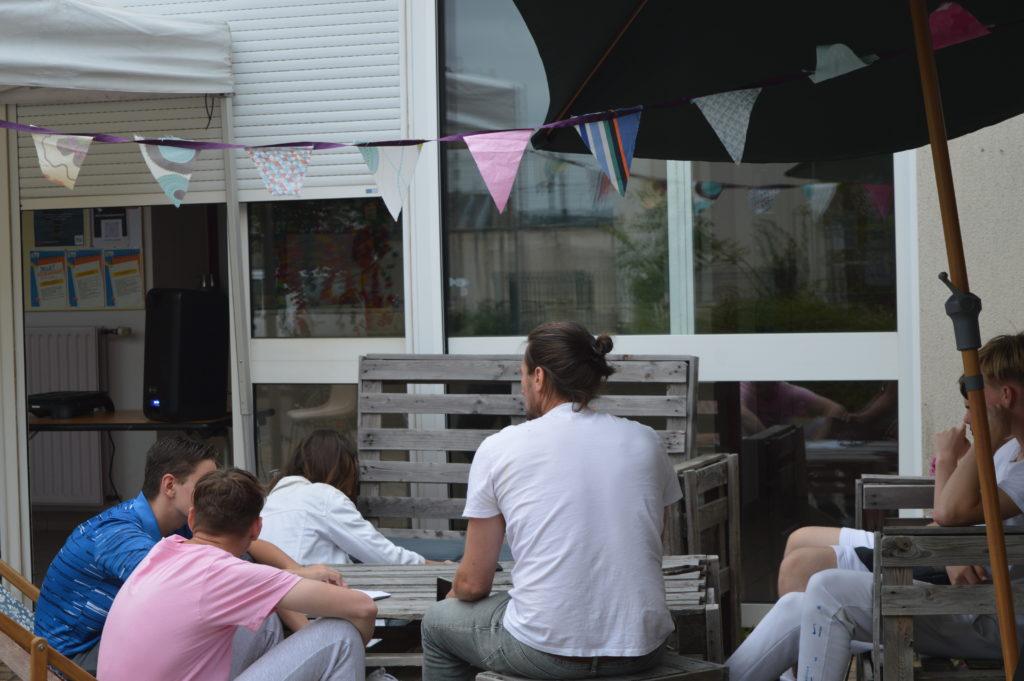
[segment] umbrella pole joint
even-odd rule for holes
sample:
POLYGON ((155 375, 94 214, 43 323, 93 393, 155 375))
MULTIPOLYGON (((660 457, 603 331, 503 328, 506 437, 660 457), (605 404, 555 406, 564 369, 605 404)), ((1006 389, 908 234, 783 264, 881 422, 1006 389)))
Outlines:
POLYGON ((954 285, 946 272, 941 272, 938 277, 950 290, 952 294, 945 303, 946 314, 952 319, 957 351, 975 350, 981 347, 979 317, 982 307, 981 299, 976 295, 968 291, 961 290, 954 285))

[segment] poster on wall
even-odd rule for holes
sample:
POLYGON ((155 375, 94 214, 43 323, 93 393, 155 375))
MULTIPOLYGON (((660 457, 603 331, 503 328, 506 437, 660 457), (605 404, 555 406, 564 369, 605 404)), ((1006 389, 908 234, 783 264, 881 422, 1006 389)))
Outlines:
POLYGON ((103 249, 134 249, 141 248, 141 208, 121 208, 96 208, 91 210, 91 244, 94 248, 103 249))
POLYGON ((104 278, 106 285, 106 306, 123 309, 128 308, 144 308, 144 290, 141 261, 141 251, 137 249, 116 249, 103 251, 104 278))
POLYGON ((32 250, 29 256, 29 274, 30 306, 35 309, 57 309, 64 308, 68 306, 65 260, 65 250, 32 250))
POLYGON ((84 214, 83 209, 49 209, 34 211, 33 222, 33 247, 38 248, 65 247, 80 247, 85 245, 84 214))
POLYGON ((106 304, 103 271, 102 255, 100 250, 90 249, 88 250, 69 250, 66 257, 68 292, 68 300, 71 308, 103 308, 106 304))

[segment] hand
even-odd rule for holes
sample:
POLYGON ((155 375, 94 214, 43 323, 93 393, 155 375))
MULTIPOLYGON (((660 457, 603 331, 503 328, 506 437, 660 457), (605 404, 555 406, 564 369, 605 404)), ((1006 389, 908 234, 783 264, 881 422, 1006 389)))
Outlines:
POLYGON ((978 584, 992 582, 984 566, 947 566, 946 570, 951 584, 978 584))
POLYGON ((315 564, 290 570, 292 573, 304 578, 321 581, 340 586, 347 586, 340 572, 323 564, 315 564))
POLYGON ((954 427, 940 431, 934 435, 934 445, 938 463, 956 463, 966 454, 971 445, 966 436, 966 424, 962 423, 954 427))

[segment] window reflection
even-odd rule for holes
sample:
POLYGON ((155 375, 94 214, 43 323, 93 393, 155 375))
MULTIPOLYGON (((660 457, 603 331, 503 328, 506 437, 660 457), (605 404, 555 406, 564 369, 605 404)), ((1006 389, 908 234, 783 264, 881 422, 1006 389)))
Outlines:
MULTIPOLYGON (((447 330, 452 336, 523 335, 539 322, 555 318, 574 318, 591 328, 623 334, 825 332, 895 330, 895 252, 891 156, 824 163, 742 165, 635 159, 625 197, 617 195, 590 155, 526 151, 506 211, 499 215, 467 149, 448 143, 443 152, 443 220, 447 277, 447 330)), ((541 125, 548 105, 546 77, 531 37, 510 0, 445 0, 443 17, 445 74, 443 104, 444 134, 541 125)))
POLYGON ((401 227, 390 216, 379 198, 338 200, 249 203, 250 264, 253 304, 253 338, 300 337, 360 337, 403 336, 404 330, 402 250, 401 227))
POLYGON ((855 526, 855 479, 864 474, 894 474, 898 472, 898 395, 896 382, 840 381, 702 383, 699 389, 698 442, 704 451, 740 452, 741 523, 741 555, 762 556, 760 560, 743 562, 744 600, 772 602, 777 598, 777 571, 789 533, 802 526, 855 526))

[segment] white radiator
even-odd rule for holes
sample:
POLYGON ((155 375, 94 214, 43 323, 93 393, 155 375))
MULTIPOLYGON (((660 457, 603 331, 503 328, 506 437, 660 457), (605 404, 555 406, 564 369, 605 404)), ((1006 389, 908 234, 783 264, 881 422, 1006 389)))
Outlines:
MULTIPOLYGON (((30 494, 31 504, 53 506, 101 506, 104 498, 102 447, 103 432, 36 432, 28 444, 30 494)), ((98 327, 34 327, 25 329, 26 369, 26 394, 66 390, 101 390, 100 336, 98 327)))

